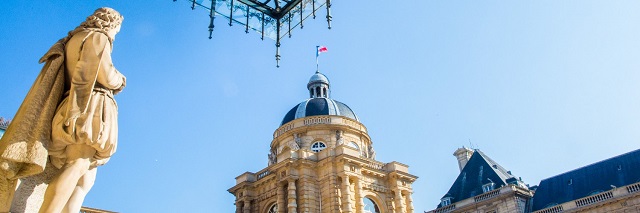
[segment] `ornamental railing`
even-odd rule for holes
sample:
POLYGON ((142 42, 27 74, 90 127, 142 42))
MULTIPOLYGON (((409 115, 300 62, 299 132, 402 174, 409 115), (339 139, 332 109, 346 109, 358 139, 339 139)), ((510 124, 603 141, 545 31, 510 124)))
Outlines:
POLYGON ((323 124, 330 124, 331 122, 331 118, 329 117, 325 117, 316 116, 312 117, 304 119, 304 125, 306 126, 310 125, 323 124))
MULTIPOLYGON (((449 205, 438 208, 424 213, 443 213, 450 212, 454 210, 460 210, 472 206, 478 205, 478 203, 484 202, 491 199, 507 193, 516 193, 524 195, 528 195, 530 197, 534 195, 530 190, 514 185, 508 185, 482 194, 477 196, 472 197, 453 203, 449 205)), ((551 211, 547 213, 552 213, 551 211)))
POLYGON ((640 191, 640 183, 635 183, 637 184, 633 184, 626 187, 628 192, 628 193, 632 193, 640 191))
POLYGON ((492 198, 498 196, 500 193, 500 189, 495 189, 497 190, 493 190, 474 197, 474 201, 477 202, 478 202, 492 198))
POLYGON ((605 192, 591 196, 577 200, 575 202, 577 207, 580 207, 595 203, 599 202, 613 198, 613 195, 611 191, 607 191, 609 192, 605 192))
POLYGON ((279 127, 273 134, 273 138, 276 138, 286 133, 287 132, 299 127, 317 125, 325 124, 340 125, 347 126, 354 129, 365 132, 367 131, 366 127, 357 121, 346 117, 340 116, 310 116, 308 117, 300 118, 289 122, 279 127))
POLYGON ((266 171, 261 171, 261 172, 257 174, 257 180, 259 180, 271 174, 271 171, 269 170, 264 170, 266 171))
POLYGON ((435 211, 432 212, 434 213, 447 213, 452 211, 456 209, 456 205, 454 204, 450 204, 452 205, 448 205, 435 210, 435 211))
POLYGON ((563 206, 559 205, 561 206, 556 206, 545 209, 537 212, 538 213, 558 213, 563 212, 563 206))
POLYGON ((383 169, 385 165, 384 163, 375 161, 367 160, 367 164, 365 166, 369 168, 377 170, 381 170, 383 169))
POLYGON ((636 182, 638 183, 631 184, 624 187, 617 187, 605 192, 582 198, 563 203, 558 205, 533 212, 534 213, 556 213, 566 211, 570 211, 577 210, 581 208, 585 208, 589 206, 598 205, 604 202, 609 202, 610 200, 614 200, 618 198, 628 196, 635 193, 640 193, 640 182, 636 182))

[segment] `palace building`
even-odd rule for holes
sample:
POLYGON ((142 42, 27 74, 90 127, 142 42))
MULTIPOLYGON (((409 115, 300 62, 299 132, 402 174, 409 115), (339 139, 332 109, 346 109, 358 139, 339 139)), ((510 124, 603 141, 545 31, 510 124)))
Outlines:
POLYGON ((461 172, 449 190, 441 199, 436 209, 430 211, 427 213, 468 213, 472 212, 493 213, 559 213, 564 212, 623 213, 640 212, 640 149, 598 162, 542 180, 539 185, 530 187, 479 150, 472 150, 463 147, 455 151, 454 155, 457 159, 461 172))
POLYGON ((329 79, 321 73, 317 72, 308 81, 309 98, 294 106, 284 117, 281 124, 274 132, 268 156, 268 167, 254 173, 247 172, 236 177, 236 185, 227 190, 235 196, 236 213, 295 213, 300 212, 341 213, 414 213, 411 184, 418 178, 408 172, 408 166, 398 162, 383 163, 375 160, 376 154, 373 143, 364 126, 351 108, 345 104, 330 98, 331 91, 329 79))

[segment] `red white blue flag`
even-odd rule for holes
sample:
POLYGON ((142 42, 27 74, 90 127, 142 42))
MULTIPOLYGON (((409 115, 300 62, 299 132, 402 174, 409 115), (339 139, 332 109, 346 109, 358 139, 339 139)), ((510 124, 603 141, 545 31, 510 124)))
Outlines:
POLYGON ((323 46, 316 46, 316 72, 319 72, 318 65, 318 58, 319 54, 324 52, 328 52, 328 51, 327 47, 323 46))
POLYGON ((319 56, 320 53, 326 52, 328 51, 327 47, 323 46, 317 46, 317 52, 316 56, 319 56))

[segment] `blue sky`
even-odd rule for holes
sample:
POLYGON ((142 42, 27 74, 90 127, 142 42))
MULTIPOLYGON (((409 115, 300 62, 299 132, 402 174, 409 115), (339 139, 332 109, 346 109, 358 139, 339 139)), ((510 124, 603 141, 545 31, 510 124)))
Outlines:
POLYGON ((288 110, 307 97, 306 83, 315 70, 315 45, 326 45, 330 51, 320 56, 320 70, 330 78, 333 98, 349 105, 367 127, 377 152, 377 159, 383 162, 398 161, 409 165, 410 172, 420 177, 413 186, 416 212, 433 209, 458 175, 457 163, 452 154, 455 149, 472 144, 531 185, 537 185, 541 179, 640 148, 640 17, 638 1, 424 1, 333 1, 331 30, 327 29, 323 10, 318 19, 309 21, 282 42, 280 69, 275 67, 275 46, 272 40, 260 40, 257 33, 246 34, 240 25, 229 27, 223 19, 217 19, 213 40, 208 39, 208 13, 201 9, 192 11, 187 1, 4 1, 0 3, 0 86, 0 116, 12 118, 41 68, 37 61, 55 41, 64 36, 96 8, 103 6, 113 7, 125 16, 124 24, 114 43, 113 59, 116 67, 128 78, 125 90, 115 97, 119 105, 120 133, 118 151, 108 164, 98 169, 98 180, 85 201, 86 206, 125 212, 234 212, 234 197, 225 191, 235 184, 235 177, 246 171, 256 172, 265 167, 272 134, 288 110))

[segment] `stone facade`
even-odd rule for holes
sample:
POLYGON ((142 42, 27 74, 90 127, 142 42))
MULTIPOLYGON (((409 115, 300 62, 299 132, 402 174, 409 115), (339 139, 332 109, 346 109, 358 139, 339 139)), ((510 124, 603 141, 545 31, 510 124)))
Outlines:
MULTIPOLYGON (((268 160, 269 166, 255 173, 247 172, 236 177, 236 185, 228 190, 235 197, 236 213, 308 213, 312 212, 329 213, 414 213, 411 184, 418 178, 408 173, 408 166, 397 162, 383 163, 375 160, 375 152, 366 128, 356 119, 345 116, 325 114, 326 115, 305 116, 284 122, 274 133, 268 160)), ((315 78, 324 78, 321 89, 328 88, 328 79, 323 76, 314 76, 309 84, 311 98, 328 98, 328 93, 313 87, 315 78)))
POLYGON ((532 191, 515 185, 508 185, 467 199, 427 212, 430 213, 469 213, 473 212, 492 213, 522 213, 526 212, 526 205, 528 201, 533 195, 532 191))
MULTIPOLYGON (((507 180, 507 184, 497 189, 473 196, 466 196, 461 200, 454 200, 455 195, 462 196, 452 192, 463 191, 467 194, 474 188, 480 188, 482 183, 475 183, 467 179, 463 188, 459 183, 460 178, 457 179, 452 188, 443 198, 437 208, 427 213, 469 213, 473 212, 490 213, 558 213, 564 212, 579 213, 621 213, 640 212, 640 150, 637 150, 561 174, 541 181, 540 186, 529 187, 523 184, 511 182, 507 180)), ((485 161, 497 166, 497 164, 478 150, 471 150, 463 147, 453 152, 461 169, 461 173, 472 173, 468 163, 473 167, 482 166, 477 163, 485 161), (485 159, 468 157, 470 152, 485 158, 485 159)))
POLYGON ((535 211, 533 213, 557 213, 561 212, 602 213, 635 213, 640 212, 640 182, 626 186, 613 188, 612 190, 603 192, 597 194, 571 201, 541 210, 535 211))

